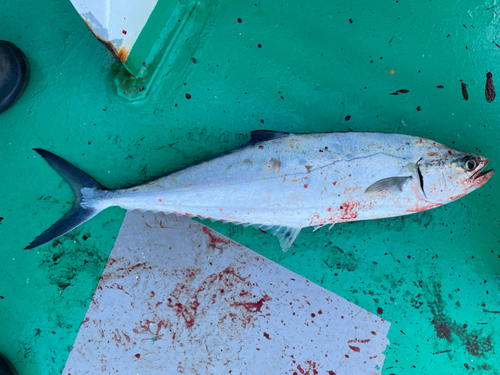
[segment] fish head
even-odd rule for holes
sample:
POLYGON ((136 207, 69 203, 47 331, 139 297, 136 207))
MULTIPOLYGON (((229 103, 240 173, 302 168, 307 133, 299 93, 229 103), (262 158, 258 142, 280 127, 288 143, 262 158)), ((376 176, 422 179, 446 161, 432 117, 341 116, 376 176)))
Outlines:
POLYGON ((418 178, 420 182, 420 191, 424 199, 433 203, 444 204, 460 198, 482 186, 493 176, 494 170, 483 171, 490 161, 485 157, 444 147, 435 152, 426 153, 426 156, 421 158, 417 164, 417 168, 418 178))

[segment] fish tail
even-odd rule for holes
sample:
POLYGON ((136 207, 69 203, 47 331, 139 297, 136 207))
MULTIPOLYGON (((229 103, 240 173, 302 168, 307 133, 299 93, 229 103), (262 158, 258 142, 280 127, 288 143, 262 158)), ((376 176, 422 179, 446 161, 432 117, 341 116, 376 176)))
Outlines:
POLYGON ((98 192, 108 190, 87 174, 63 159, 43 149, 33 149, 39 154, 70 184, 75 195, 75 201, 70 211, 66 213, 63 217, 40 235, 29 245, 24 249, 32 249, 51 241, 67 233, 85 222, 110 205, 98 198, 98 192))

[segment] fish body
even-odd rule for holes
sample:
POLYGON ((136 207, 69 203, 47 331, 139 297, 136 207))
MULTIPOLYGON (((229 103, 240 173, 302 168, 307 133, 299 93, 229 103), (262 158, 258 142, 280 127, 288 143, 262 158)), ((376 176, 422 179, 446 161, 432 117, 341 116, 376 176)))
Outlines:
MULTIPOLYGON (((263 131, 255 131, 249 145, 169 174, 150 182, 122 189, 108 190, 94 181, 89 185, 73 183, 76 197, 74 213, 83 210, 91 217, 109 206, 119 206, 128 210, 157 211, 258 227, 268 230, 278 237, 283 251, 288 249, 302 228, 312 226, 316 228, 341 222, 374 219, 411 214, 433 208, 453 201, 480 187, 493 175, 493 171, 481 172, 489 161, 484 157, 459 151, 424 138, 397 134, 375 133, 326 133, 298 134, 263 131)), ((61 159, 43 150, 36 150, 60 172, 61 166, 56 165, 61 159)), ((44 233, 29 246, 34 247, 51 240, 44 233)))

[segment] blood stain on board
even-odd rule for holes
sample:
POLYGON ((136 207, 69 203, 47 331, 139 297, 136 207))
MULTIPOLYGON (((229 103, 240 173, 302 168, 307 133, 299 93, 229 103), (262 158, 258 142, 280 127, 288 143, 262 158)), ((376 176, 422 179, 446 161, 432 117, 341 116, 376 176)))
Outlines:
POLYGON ((379 308, 378 306, 377 311, 378 314, 382 314, 383 312, 383 310, 380 306, 379 308))
POLYGON ((251 313, 258 312, 262 312, 261 309, 264 304, 264 302, 272 300, 269 296, 265 295, 258 301, 256 302, 233 302, 235 303, 231 306, 242 306, 249 312, 253 312, 251 313))
POLYGON ((240 18, 238 18, 237 21, 238 23, 242 23, 242 19, 240 18))
POLYGON ((185 95, 187 99, 191 99, 191 95, 189 93, 185 93, 187 94, 185 95))
POLYGON ((208 234, 208 235, 210 239, 209 247, 214 248, 216 248, 218 243, 225 245, 229 244, 231 242, 229 239, 225 239, 219 238, 212 233, 214 233, 211 229, 207 227, 203 227, 203 233, 208 234))
POLYGON ((345 117, 345 121, 349 121, 351 117, 350 115, 349 115, 345 117))
POLYGON ((2 217, 0 217, 0 225, 2 221, 3 220, 5 219, 2 217))
POLYGON ((397 90, 396 92, 401 93, 407 93, 410 91, 405 89, 399 89, 401 90, 397 90))
POLYGON ((466 102, 468 99, 467 85, 465 83, 461 83, 461 87, 463 98, 466 102))
POLYGON ((488 72, 486 75, 487 79, 485 89, 485 96, 488 103, 490 103, 495 99, 496 95, 491 72, 488 72))
POLYGON ((435 87, 438 87, 436 88, 442 89, 445 87, 443 85, 439 85, 435 87))
POLYGON ((174 337, 183 337, 186 328, 189 335, 190 329, 199 324, 215 324, 229 331, 234 335, 240 334, 241 330, 254 323, 263 311, 266 302, 272 299, 263 291, 255 291, 253 283, 247 280, 249 276, 242 276, 238 268, 229 266, 219 272, 213 273, 205 277, 200 277, 202 269, 185 268, 161 271, 169 279, 175 278, 178 280, 167 295, 157 294, 151 297, 151 305, 156 308, 147 314, 133 329, 134 333, 145 336, 145 339, 163 340, 166 332, 166 338, 172 338, 172 345, 176 345, 181 342, 174 337), (162 304, 155 303, 155 299, 162 300, 162 304), (262 297, 255 297, 258 293, 262 297))
POLYGON ((355 352, 360 352, 360 348, 356 346, 348 345, 350 349, 354 351, 355 352))
POLYGON ((416 110, 419 111, 421 110, 421 106, 417 106, 416 110))
POLYGON ((317 369, 317 363, 313 361, 309 360, 308 360, 303 363, 296 366, 297 370, 297 371, 293 370, 293 369, 289 371, 293 373, 291 374, 302 375, 318 375, 319 373, 317 369))

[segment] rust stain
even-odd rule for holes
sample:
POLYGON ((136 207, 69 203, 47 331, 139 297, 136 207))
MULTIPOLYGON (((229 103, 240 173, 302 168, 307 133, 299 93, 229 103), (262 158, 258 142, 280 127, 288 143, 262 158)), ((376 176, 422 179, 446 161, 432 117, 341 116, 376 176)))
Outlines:
POLYGON ((83 20, 86 24, 92 33, 110 52, 116 59, 123 63, 125 63, 127 60, 130 50, 125 48, 124 46, 120 46, 120 47, 117 51, 115 47, 110 41, 104 39, 99 35, 98 35, 86 19, 82 17, 83 20))

